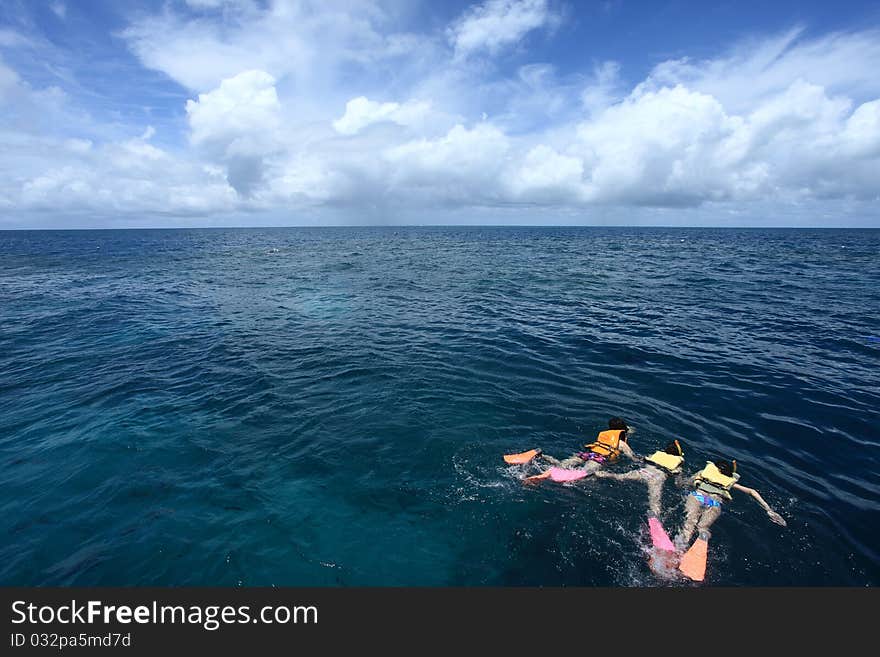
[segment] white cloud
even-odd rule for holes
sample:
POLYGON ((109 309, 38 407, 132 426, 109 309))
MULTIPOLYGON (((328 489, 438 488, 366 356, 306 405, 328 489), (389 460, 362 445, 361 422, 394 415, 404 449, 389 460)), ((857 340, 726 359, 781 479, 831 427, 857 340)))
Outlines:
POLYGON ((85 142, 64 144, 51 141, 38 142, 32 139, 18 145, 30 154, 42 149, 51 154, 50 165, 35 174, 22 176, 15 186, 4 183, 0 188, 0 198, 7 198, 14 207, 24 210, 58 212, 69 214, 87 212, 99 215, 113 214, 117 215, 170 214, 185 215, 233 211, 239 206, 237 195, 222 176, 211 176, 196 164, 141 142, 134 141, 110 144, 95 148, 85 142))
MULTIPOLYGON (((393 19, 388 10, 369 0, 300 0, 270 0, 265 4, 241 0, 222 4, 222 13, 211 12, 196 19, 175 13, 168 8, 160 14, 141 16, 122 32, 131 49, 146 67, 162 72, 188 89, 202 91, 216 87, 221 81, 249 69, 265 70, 279 80, 287 78, 297 89, 303 103, 311 97, 336 94, 327 85, 345 73, 346 66, 358 65, 366 72, 378 70, 377 62, 401 57, 426 46, 425 41, 405 32, 387 29, 393 19)), ((218 8, 221 3, 209 0, 197 4, 200 9, 218 8)))
POLYGON ((584 199, 586 192, 583 178, 584 174, 584 163, 581 158, 562 154, 545 145, 541 144, 531 149, 527 153, 506 177, 504 181, 512 199, 535 203, 547 203, 551 205, 566 203, 580 204, 584 199))
POLYGON ((20 211, 0 216, 0 224, 25 211, 72 214, 88 212, 92 215, 195 214, 232 211, 241 205, 241 201, 222 175, 211 175, 188 152, 167 152, 147 142, 156 132, 149 126, 140 129, 141 137, 99 143, 65 131, 77 130, 87 125, 83 116, 69 105, 71 99, 57 88, 34 89, 0 61, 0 207, 20 211))
POLYGON ((281 108, 275 88, 275 79, 265 71, 254 70, 244 72, 222 81, 217 89, 198 96, 198 101, 188 100, 186 106, 191 132, 191 143, 202 149, 212 159, 224 164, 230 185, 243 196, 250 196, 263 181, 265 158, 280 150, 277 138, 281 122, 281 108))
POLYGON ((241 151, 262 150, 262 144, 270 140, 269 133, 279 126, 280 105, 275 88, 275 79, 265 71, 254 70, 242 72, 231 78, 222 81, 218 88, 198 96, 198 101, 187 100, 186 109, 192 131, 191 138, 195 145, 217 145, 226 150, 241 151))
POLYGON ((869 159, 880 158, 880 99, 860 105, 847 120, 842 137, 842 146, 847 154, 855 158, 864 158, 869 159))
MULTIPOLYGON (((299 14, 295 6, 284 7, 264 13, 243 6, 233 5, 224 21, 205 19, 194 20, 167 11, 157 15, 142 17, 122 32, 133 51, 147 67, 161 71, 185 87, 200 91, 214 88, 223 80, 233 77, 243 70, 254 69, 268 71, 277 77, 305 69, 311 65, 316 54, 312 46, 304 40, 297 26, 299 14)), ((213 5, 206 3, 199 6, 208 8, 213 5)))
POLYGON ((421 139, 409 141, 386 150, 383 158, 392 165, 389 174, 389 183, 392 189, 403 196, 458 203, 479 202, 492 202, 499 199, 500 192, 498 188, 499 176, 505 167, 511 141, 497 128, 489 123, 481 123, 469 129, 457 124, 444 136, 437 139, 421 139))
POLYGON ((70 106, 69 97, 63 90, 56 86, 50 86, 43 88, 34 88, 0 59, 0 132, 4 129, 21 134, 48 134, 55 135, 66 130, 79 128, 82 124, 82 114, 70 106))
MULTIPOLYGON (((636 92, 622 103, 610 107, 593 119, 578 126, 578 147, 588 170, 588 198, 595 201, 666 205, 692 204, 726 193, 728 184, 737 184, 724 176, 726 169, 718 168, 718 157, 723 154, 725 140, 730 139, 743 123, 741 118, 728 116, 719 102, 714 97, 679 87, 662 88, 655 92, 636 92)), ((732 167, 735 177, 754 175, 753 171, 732 167)))
POLYGON ((880 163, 876 146, 880 137, 876 102, 862 105, 853 112, 850 100, 828 96, 822 88, 797 80, 786 89, 767 99, 745 115, 729 114, 716 97, 679 86, 649 91, 640 87, 622 103, 610 107, 594 119, 579 125, 577 146, 588 169, 588 199, 593 201, 655 205, 696 205, 708 201, 748 201, 767 197, 788 198, 795 196, 876 198, 880 183, 880 163))
POLYGON ((434 208, 554 208, 554 212, 625 211, 634 207, 675 208, 736 204, 737 210, 814 202, 876 205, 880 183, 880 81, 874 73, 880 62, 880 36, 870 31, 808 39, 798 31, 733 47, 718 58, 702 61, 679 59, 658 63, 640 84, 626 83, 620 64, 606 61, 580 72, 561 74, 550 62, 532 61, 505 75, 473 54, 498 52, 523 40, 531 31, 552 25, 553 15, 545 2, 486 2, 467 12, 450 26, 419 37, 407 33, 392 10, 361 1, 344 17, 343 4, 292 3, 202 2, 195 13, 178 14, 170 4, 158 15, 138 19, 125 36, 145 65, 161 70, 194 91, 185 106, 185 142, 174 147, 166 125, 152 119, 127 127, 124 136, 100 137, 85 129, 86 119, 71 121, 70 99, 59 88, 35 88, 0 61, 0 207, 25 209, 82 208, 92 211, 189 213, 287 210, 308 207, 392 207, 414 212, 434 208))
POLYGON ((831 94, 843 93, 859 97, 875 97, 880 95, 880 77, 876 73, 880 55, 880 31, 868 30, 852 33, 835 33, 812 39, 803 38, 803 29, 797 28, 775 37, 742 41, 719 58, 703 61, 694 61, 687 59, 668 60, 656 66, 645 83, 650 88, 680 85, 715 96, 728 110, 739 113, 747 112, 764 99, 784 91, 798 78, 826 89, 831 94))
POLYGON ((581 103, 588 113, 595 113, 622 99, 626 94, 622 93, 624 85, 620 79, 620 65, 613 61, 606 61, 600 65, 594 66, 592 79, 590 83, 581 93, 581 103))
POLYGON ((488 0, 484 3, 472 7, 447 29, 447 36, 457 55, 463 57, 482 51, 495 55, 501 50, 518 42, 527 34, 533 30, 553 24, 557 20, 557 16, 549 10, 546 0, 488 0))
POLYGON ((66 18, 66 14, 67 8, 65 4, 61 2, 55 2, 50 5, 52 11, 59 19, 63 20, 66 18))
POLYGON ((414 125, 422 120, 430 109, 430 103, 419 101, 410 101, 402 105, 395 102, 380 103, 361 96, 347 101, 344 115, 333 122, 333 126, 338 133, 345 135, 354 135, 368 126, 376 123, 389 122, 404 126, 414 125))

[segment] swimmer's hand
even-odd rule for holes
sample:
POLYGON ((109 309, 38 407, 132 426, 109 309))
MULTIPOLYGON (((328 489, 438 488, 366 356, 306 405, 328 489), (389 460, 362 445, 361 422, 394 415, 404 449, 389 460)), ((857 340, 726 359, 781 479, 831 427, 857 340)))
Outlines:
POLYGON ((745 492, 754 498, 766 512, 771 521, 783 527, 787 526, 786 521, 777 513, 771 509, 771 508, 756 490, 735 483, 732 488, 745 492))

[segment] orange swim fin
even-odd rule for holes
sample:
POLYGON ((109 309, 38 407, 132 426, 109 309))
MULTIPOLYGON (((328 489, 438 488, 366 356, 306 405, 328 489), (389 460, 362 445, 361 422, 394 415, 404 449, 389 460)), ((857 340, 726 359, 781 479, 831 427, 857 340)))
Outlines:
POLYGON ((679 566, 679 570, 688 577, 695 581, 703 581, 705 575, 707 559, 708 545, 707 539, 702 538, 698 538, 681 558, 679 566))
POLYGON ((528 451, 516 454, 503 455, 503 458, 506 463, 512 465, 529 463, 534 458, 542 452, 538 449, 533 449, 528 451))

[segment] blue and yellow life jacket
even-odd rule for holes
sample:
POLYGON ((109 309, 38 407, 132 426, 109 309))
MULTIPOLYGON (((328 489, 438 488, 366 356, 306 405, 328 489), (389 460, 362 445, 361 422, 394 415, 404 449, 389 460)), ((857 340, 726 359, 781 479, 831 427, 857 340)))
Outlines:
POLYGON ((716 465, 711 462, 707 462, 706 466, 701 472, 696 475, 696 485, 697 489, 703 492, 720 496, 728 500, 732 499, 730 491, 740 478, 739 474, 735 472, 735 468, 732 476, 727 476, 720 472, 716 465))

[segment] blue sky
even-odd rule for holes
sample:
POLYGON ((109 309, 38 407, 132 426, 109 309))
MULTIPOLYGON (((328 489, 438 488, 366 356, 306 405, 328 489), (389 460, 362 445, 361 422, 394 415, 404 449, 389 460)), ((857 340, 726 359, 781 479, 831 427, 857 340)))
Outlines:
POLYGON ((0 228, 57 227, 432 223, 880 226, 880 7, 877 3, 777 2, 681 2, 490 0, 483 2, 297 2, 285 0, 174 0, 136 4, 93 0, 6 0, 0 7, 0 228))

